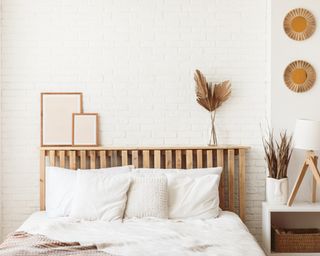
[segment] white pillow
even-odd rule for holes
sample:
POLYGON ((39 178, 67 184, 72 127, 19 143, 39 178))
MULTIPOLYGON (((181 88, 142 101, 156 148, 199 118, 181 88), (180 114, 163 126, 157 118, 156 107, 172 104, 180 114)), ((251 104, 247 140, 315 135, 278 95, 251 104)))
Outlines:
POLYGON ((200 176, 213 174, 217 175, 221 175, 222 169, 222 167, 214 167, 210 168, 205 168, 185 169, 168 169, 148 168, 140 168, 132 169, 132 172, 135 173, 139 173, 143 174, 148 173, 154 173, 173 174, 182 174, 195 177, 200 176))
POLYGON ((74 198, 70 215, 70 217, 85 220, 92 220, 113 221, 122 219, 123 217, 127 199, 127 192, 130 186, 131 176, 130 174, 106 175, 102 172, 78 171, 74 198))
MULTIPOLYGON (((46 212, 49 217, 58 217, 69 216, 71 210, 74 193, 75 186, 76 182, 76 178, 78 171, 63 168, 53 167, 46 167, 46 212)), ((82 170, 82 172, 101 173, 108 175, 114 175, 122 173, 128 173, 132 170, 130 166, 122 166, 124 167, 102 168, 100 169, 82 170)))
POLYGON ((167 179, 165 175, 159 174, 136 174, 132 176, 132 182, 130 186, 125 214, 125 218, 131 218, 135 217, 140 218, 147 217, 164 218, 168 218, 168 200, 167 179))
POLYGON ((77 172, 73 170, 55 167, 47 167, 46 170, 46 194, 45 192, 46 198, 46 212, 49 217, 57 217, 68 216, 70 213, 72 204, 73 194, 74 189, 76 181, 76 176, 77 172))
POLYGON ((174 219, 204 219, 217 217, 219 213, 219 194, 218 189, 220 176, 218 175, 191 176, 180 174, 167 174, 168 181, 169 201, 169 218, 174 219))
POLYGON ((169 196, 168 200, 169 204, 169 218, 173 219, 188 218, 199 218, 203 219, 208 218, 217 217, 219 213, 219 195, 218 190, 221 172, 222 172, 222 167, 214 167, 212 168, 180 169, 167 169, 145 168, 139 168, 131 170, 134 173, 149 174, 158 173, 162 173, 166 175, 168 179, 168 188, 169 196), (213 179, 206 181, 208 175, 213 176, 213 179), (203 179, 199 178, 206 177, 203 179))

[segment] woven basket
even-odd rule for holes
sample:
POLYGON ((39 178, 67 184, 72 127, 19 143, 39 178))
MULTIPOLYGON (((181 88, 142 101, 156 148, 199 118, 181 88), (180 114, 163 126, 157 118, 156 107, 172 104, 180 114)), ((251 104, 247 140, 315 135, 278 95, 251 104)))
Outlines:
POLYGON ((272 250, 275 252, 320 252, 320 229, 281 229, 272 227, 272 250))

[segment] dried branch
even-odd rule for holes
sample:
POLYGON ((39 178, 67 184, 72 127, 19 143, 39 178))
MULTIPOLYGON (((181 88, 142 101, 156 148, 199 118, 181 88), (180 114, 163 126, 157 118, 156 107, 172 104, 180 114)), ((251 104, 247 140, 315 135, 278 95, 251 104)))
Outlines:
POLYGON ((288 167, 291 157, 293 148, 292 147, 292 135, 288 136, 286 132, 280 134, 280 142, 275 140, 273 132, 268 129, 268 135, 262 138, 265 155, 265 159, 267 163, 269 173, 269 177, 278 179, 287 178, 287 171, 288 167))

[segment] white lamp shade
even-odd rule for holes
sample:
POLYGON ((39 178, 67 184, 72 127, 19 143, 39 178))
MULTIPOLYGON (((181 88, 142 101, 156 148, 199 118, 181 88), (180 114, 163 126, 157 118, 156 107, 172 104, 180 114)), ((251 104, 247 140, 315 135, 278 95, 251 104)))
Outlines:
POLYGON ((320 150, 320 121, 307 120, 303 119, 300 119, 296 121, 296 123, 294 135, 294 147, 299 149, 310 150, 320 150))

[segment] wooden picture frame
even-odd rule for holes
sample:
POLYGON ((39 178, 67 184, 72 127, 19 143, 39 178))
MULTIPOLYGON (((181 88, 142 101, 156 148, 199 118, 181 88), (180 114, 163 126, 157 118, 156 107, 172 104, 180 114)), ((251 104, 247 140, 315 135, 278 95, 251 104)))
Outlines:
POLYGON ((98 135, 99 128, 98 127, 98 113, 73 113, 72 118, 72 145, 75 146, 98 146, 99 142, 97 141, 99 140, 98 135))
POLYGON ((81 114, 83 111, 83 96, 81 92, 46 92, 41 94, 41 136, 40 140, 41 146, 72 146, 72 114, 76 112, 81 114))

